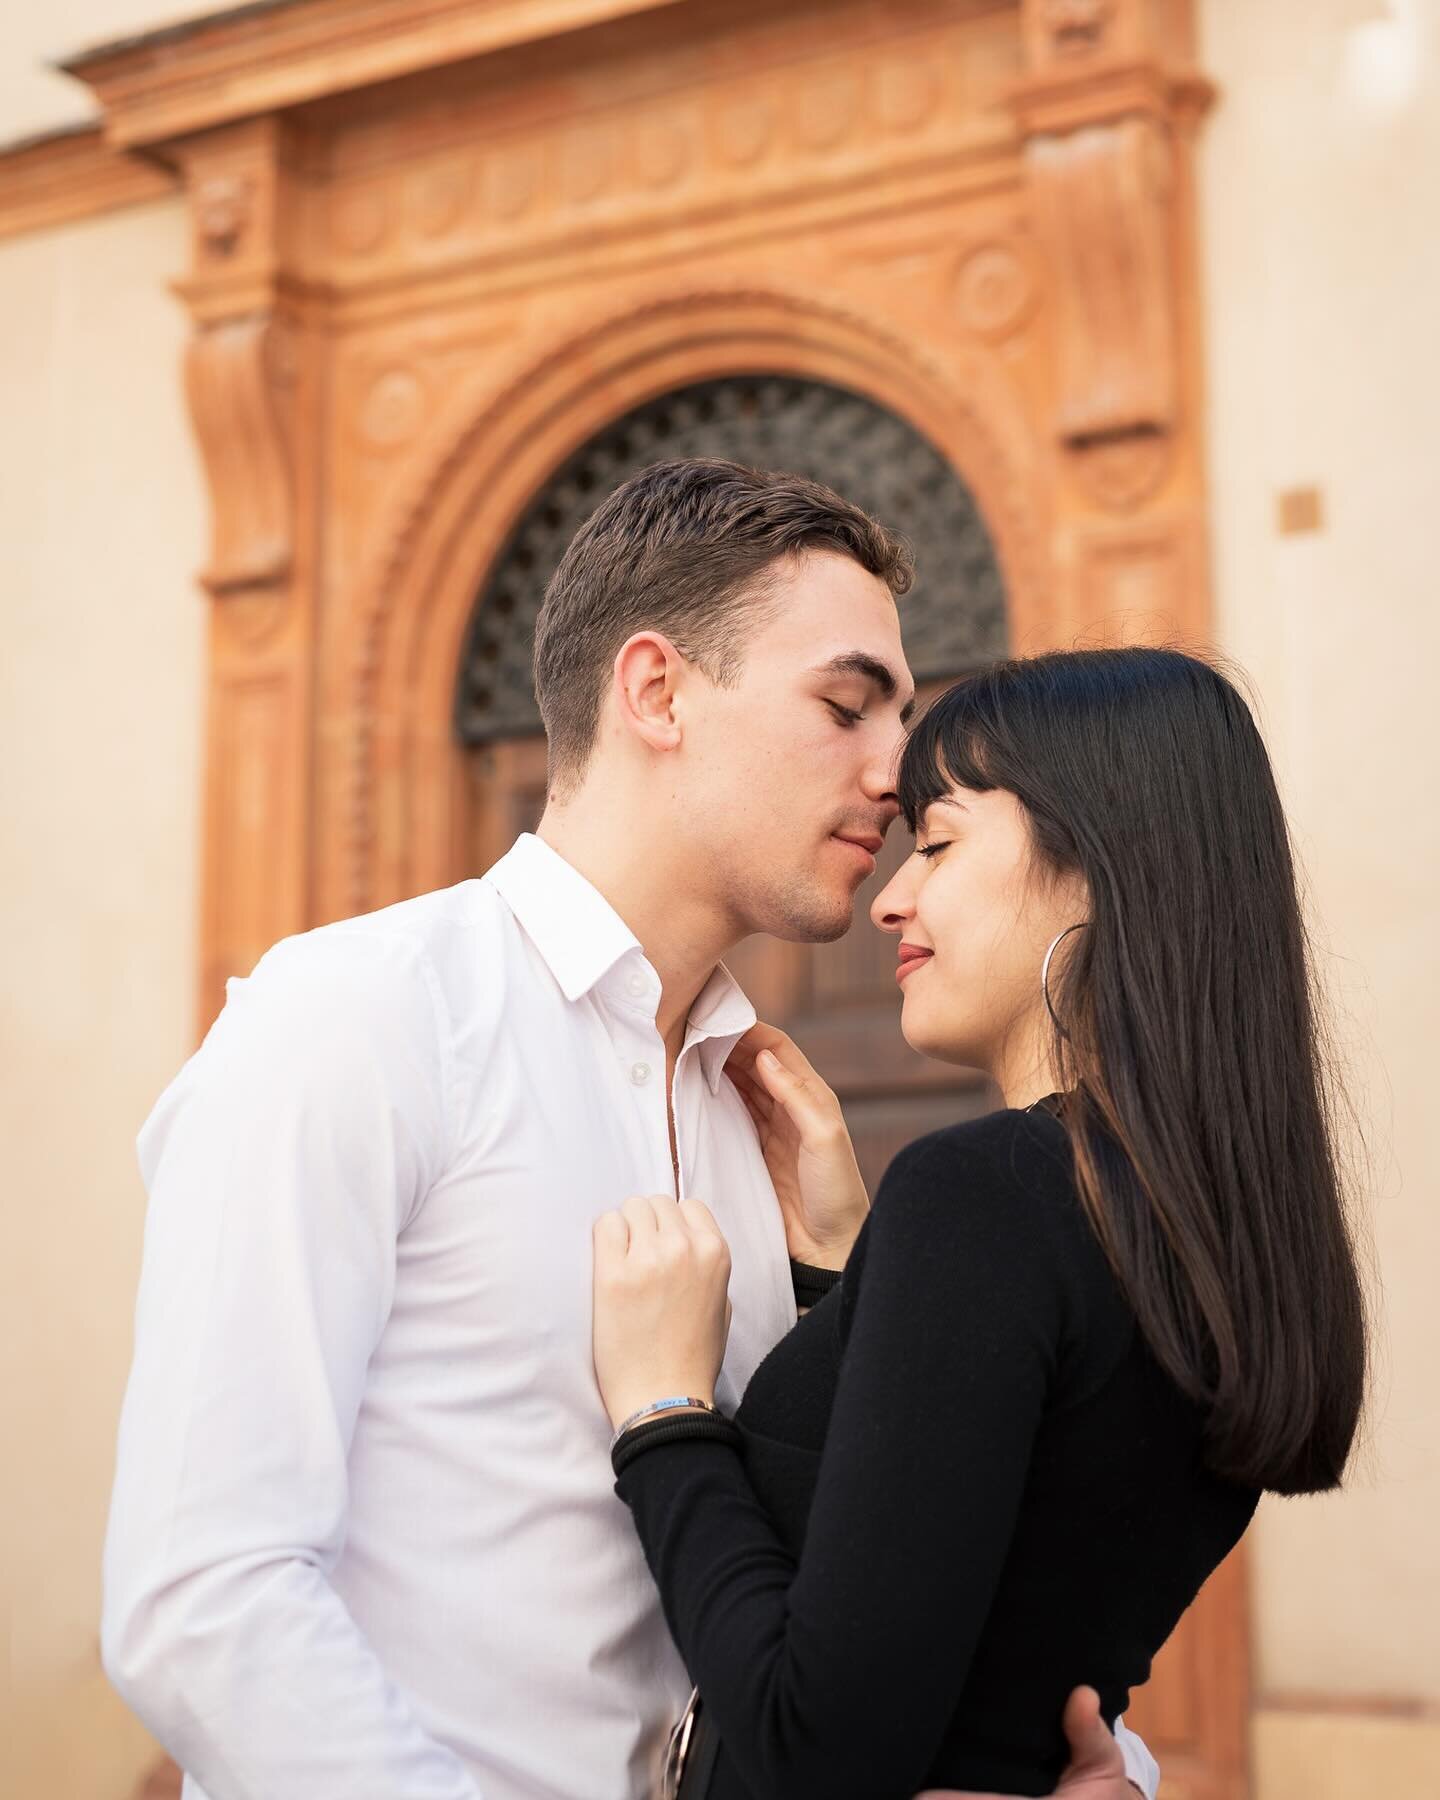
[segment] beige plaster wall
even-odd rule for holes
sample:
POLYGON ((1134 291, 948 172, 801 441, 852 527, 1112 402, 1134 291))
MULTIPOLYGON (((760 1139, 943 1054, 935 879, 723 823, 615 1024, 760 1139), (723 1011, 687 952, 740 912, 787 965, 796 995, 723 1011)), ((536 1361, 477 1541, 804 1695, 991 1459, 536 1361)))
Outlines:
POLYGON ((186 320, 165 284, 187 261, 182 205, 168 202, 0 243, 0 1076, 0 1187, 5 1248, 0 1309, 0 1436, 7 1462, 0 1488, 0 1590, 6 1599, 8 1660, 0 1702, 0 1793, 8 1800, 122 1800, 153 1751, 103 1679, 97 1651, 100 1552, 118 1408, 128 1361, 144 1199, 133 1158, 133 1134, 160 1089, 191 1048, 204 612, 192 575, 202 562, 204 507, 179 384, 186 320))
POLYGON ((1440 597, 1435 574, 1440 482, 1440 12, 1426 0, 1203 0, 1202 53, 1222 97, 1204 135, 1202 245, 1206 289, 1215 578, 1219 642, 1252 673, 1292 814, 1371 1147, 1370 1217, 1382 1303, 1371 1447, 1348 1492, 1321 1500, 1266 1503, 1255 1530, 1255 1635, 1262 1716, 1256 1733, 1261 1796, 1440 1792, 1440 1732, 1381 1718, 1373 1696, 1406 1706, 1420 1719, 1440 1716, 1440 1145, 1435 1129, 1435 1051, 1440 1010, 1440 819, 1435 688, 1440 662, 1440 597), (1287 536, 1277 531, 1277 494, 1314 485, 1325 515, 1319 532, 1287 536), (1397 1782, 1351 1786, 1362 1741, 1397 1782))

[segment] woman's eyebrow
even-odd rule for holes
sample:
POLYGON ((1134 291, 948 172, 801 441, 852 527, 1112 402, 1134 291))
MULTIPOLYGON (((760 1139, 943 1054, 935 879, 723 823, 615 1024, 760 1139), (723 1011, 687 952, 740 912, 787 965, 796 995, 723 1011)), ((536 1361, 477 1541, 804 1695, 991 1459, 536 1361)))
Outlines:
MULTIPOLYGON (((853 651, 838 655, 811 671, 817 675, 835 677, 853 676, 870 681, 888 702, 898 694, 899 684, 893 672, 885 662, 867 652, 853 651)), ((916 697, 913 692, 900 713, 901 724, 907 723, 915 711, 916 697)))

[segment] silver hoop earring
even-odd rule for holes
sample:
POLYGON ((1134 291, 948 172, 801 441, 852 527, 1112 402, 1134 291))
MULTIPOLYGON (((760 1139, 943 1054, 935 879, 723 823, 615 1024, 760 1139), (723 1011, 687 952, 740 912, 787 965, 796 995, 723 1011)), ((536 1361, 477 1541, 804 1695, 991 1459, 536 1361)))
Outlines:
POLYGON ((1053 957, 1058 946, 1066 937, 1088 925, 1089 921, 1081 921, 1066 928, 1056 936, 1050 944, 1043 960, 1041 978, 1042 994, 1047 1011, 1057 1031, 1068 1040, 1070 1035, 1058 1016, 1052 1003, 1048 986, 1048 978, 1053 957))

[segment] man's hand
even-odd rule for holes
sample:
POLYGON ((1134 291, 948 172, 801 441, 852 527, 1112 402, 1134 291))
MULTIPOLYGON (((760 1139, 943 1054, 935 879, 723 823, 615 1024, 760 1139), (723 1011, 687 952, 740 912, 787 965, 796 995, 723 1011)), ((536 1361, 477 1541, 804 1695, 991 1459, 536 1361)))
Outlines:
MULTIPOLYGON (((1099 1696, 1092 1688, 1080 1687, 1071 1694, 1062 1721, 1072 1755, 1055 1793, 1070 1800, 1131 1800, 1139 1790, 1127 1779, 1123 1757, 1113 1735, 1100 1716, 1099 1696)), ((1004 1796, 963 1793, 952 1790, 928 1790, 915 1800, 1004 1800, 1004 1796)))

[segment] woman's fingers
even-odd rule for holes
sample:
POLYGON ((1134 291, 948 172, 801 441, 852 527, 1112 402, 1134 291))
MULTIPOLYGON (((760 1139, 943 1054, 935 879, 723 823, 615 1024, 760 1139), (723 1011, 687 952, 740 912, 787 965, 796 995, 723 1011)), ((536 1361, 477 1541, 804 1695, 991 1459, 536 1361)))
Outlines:
POLYGON ((622 1212, 616 1210, 603 1213, 593 1223, 592 1234, 597 1263, 602 1259, 608 1262, 624 1256, 628 1250, 630 1239, 629 1226, 622 1212))
POLYGON ((785 1109, 805 1139, 831 1135, 839 1123, 838 1109, 829 1090, 818 1082, 797 1075, 770 1052, 762 1051, 756 1061, 757 1075, 772 1098, 785 1109))
POLYGON ((717 1242, 723 1246, 726 1241, 713 1215, 703 1201, 692 1197, 681 1200, 676 1207, 677 1214, 697 1241, 717 1242))
POLYGON ((653 1201, 649 1196, 632 1196, 625 1201, 620 1210, 629 1228, 631 1243, 635 1244, 637 1233, 641 1236, 657 1233, 661 1227, 661 1220, 653 1201))
POLYGON ((731 1081, 753 1114, 767 1123, 773 1112, 775 1101, 752 1077, 732 1068, 729 1072, 731 1081))
POLYGON ((804 1080, 819 1080, 816 1071, 795 1042, 782 1030, 762 1022, 757 1022, 738 1042, 734 1053, 752 1065, 762 1053, 768 1051, 798 1078, 804 1080))

